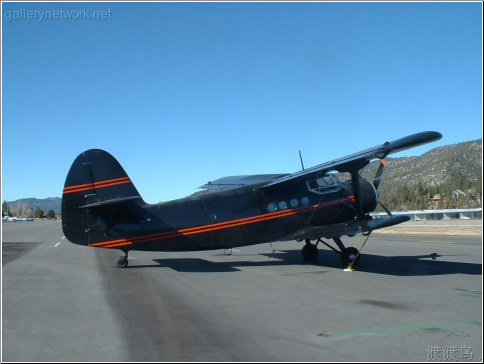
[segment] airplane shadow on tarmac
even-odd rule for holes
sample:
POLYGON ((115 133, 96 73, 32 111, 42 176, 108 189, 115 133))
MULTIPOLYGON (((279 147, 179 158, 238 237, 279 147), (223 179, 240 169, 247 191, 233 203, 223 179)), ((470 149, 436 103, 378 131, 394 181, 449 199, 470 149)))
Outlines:
MULTIPOLYGON (((273 253, 259 255, 271 258, 270 260, 257 261, 237 260, 237 253, 226 257, 231 260, 216 262, 204 259, 196 258, 154 259, 155 264, 149 265, 129 266, 128 268, 158 267, 169 268, 181 272, 207 273, 218 272, 236 272, 241 270, 237 267, 273 267, 293 265, 308 266, 315 266, 323 268, 329 268, 344 269, 338 254, 334 252, 325 252, 321 254, 318 263, 306 263, 302 260, 300 250, 277 250, 273 253)), ((478 275, 482 273, 482 265, 477 263, 454 262, 441 260, 442 256, 436 253, 426 255, 408 256, 383 256, 367 254, 361 254, 361 262, 355 269, 356 271, 397 276, 417 276, 440 275, 457 274, 478 275)))

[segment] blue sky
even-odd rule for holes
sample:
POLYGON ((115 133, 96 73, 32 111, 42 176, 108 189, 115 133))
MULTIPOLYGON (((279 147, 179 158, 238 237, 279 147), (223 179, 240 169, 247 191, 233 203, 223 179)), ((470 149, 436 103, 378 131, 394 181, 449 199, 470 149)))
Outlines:
POLYGON ((444 135, 442 140, 394 156, 419 155, 434 147, 482 138, 482 3, 2 3, 2 199, 60 197, 67 172, 77 155, 89 148, 104 148, 119 160, 146 201, 152 203, 184 197, 206 182, 228 175, 295 172, 300 169, 298 150, 302 151, 306 168, 314 165, 420 131, 437 130, 444 135), (95 11, 103 12, 104 19, 85 19, 95 11))

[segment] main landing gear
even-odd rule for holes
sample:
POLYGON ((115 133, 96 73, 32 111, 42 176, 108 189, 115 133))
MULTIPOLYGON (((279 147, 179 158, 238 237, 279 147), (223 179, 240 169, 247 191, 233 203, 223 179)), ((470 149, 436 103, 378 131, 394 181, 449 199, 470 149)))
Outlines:
POLYGON ((120 257, 117 261, 117 267, 120 268, 124 268, 128 267, 128 254, 129 250, 124 250, 122 251, 126 254, 125 255, 124 257, 120 257))
POLYGON ((340 250, 339 251, 318 237, 316 244, 312 244, 309 239, 305 239, 305 244, 301 251, 302 256, 304 261, 308 262, 312 262, 317 261, 318 257, 318 250, 317 246, 320 242, 327 246, 331 249, 340 254, 341 260, 344 266, 348 266, 350 265, 355 266, 359 264, 360 258, 359 252, 356 248, 352 247, 346 248, 342 242, 339 238, 333 238, 333 240, 336 244, 340 250))

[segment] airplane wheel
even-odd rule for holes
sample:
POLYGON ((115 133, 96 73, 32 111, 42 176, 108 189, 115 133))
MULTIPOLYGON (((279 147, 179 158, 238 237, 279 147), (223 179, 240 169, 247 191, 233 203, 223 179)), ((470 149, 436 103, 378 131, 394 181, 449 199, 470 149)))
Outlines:
POLYGON ((349 247, 345 249, 344 249, 342 253, 341 254, 341 259, 344 265, 347 266, 354 261, 353 266, 359 265, 360 257, 358 254, 360 252, 355 248, 353 247, 349 247))
POLYGON ((313 244, 306 244, 302 249, 301 253, 304 261, 308 262, 312 262, 317 260, 318 258, 318 248, 313 244))
POLYGON ((120 268, 126 268, 128 265, 128 259, 126 257, 122 257, 118 259, 117 263, 117 267, 120 268))

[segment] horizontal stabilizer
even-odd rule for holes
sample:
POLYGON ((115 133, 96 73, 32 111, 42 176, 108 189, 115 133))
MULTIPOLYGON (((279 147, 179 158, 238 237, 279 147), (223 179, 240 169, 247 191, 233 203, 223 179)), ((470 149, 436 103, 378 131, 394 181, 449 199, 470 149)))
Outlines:
POLYGON ((143 201, 141 197, 142 196, 129 196, 131 197, 116 198, 103 201, 100 201, 93 203, 81 206, 78 207, 81 208, 89 208, 103 206, 114 205, 118 205, 122 204, 136 200, 138 200, 141 202, 143 201))

